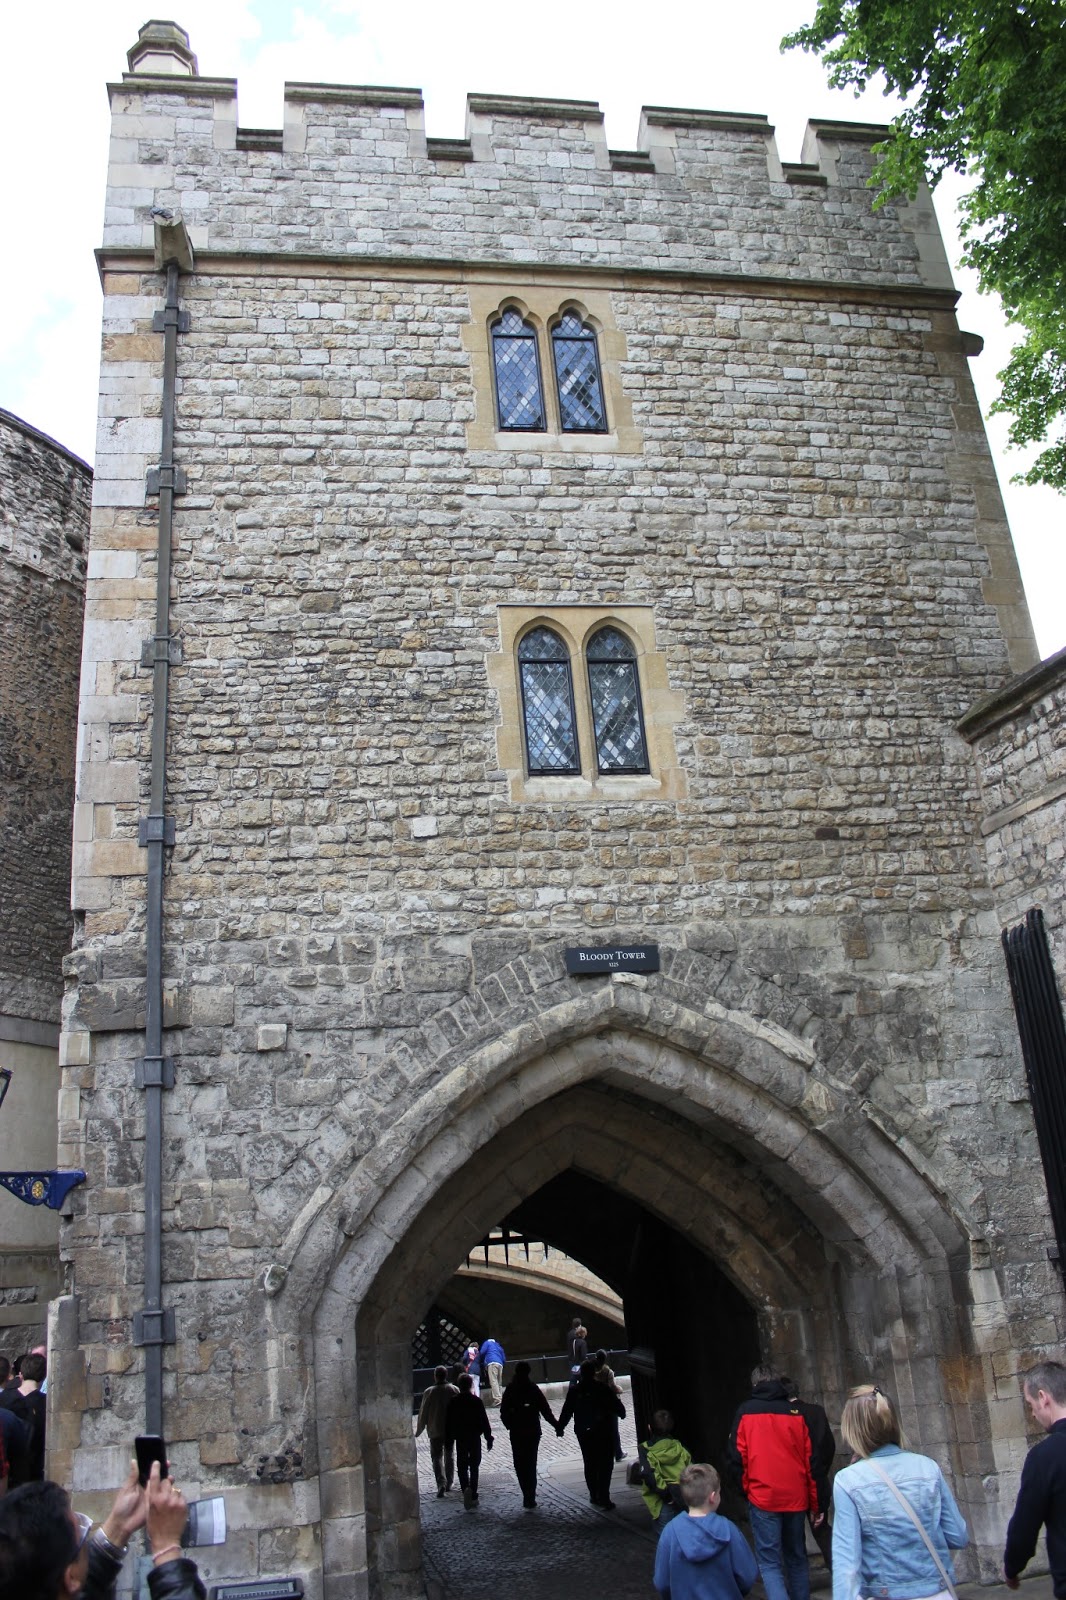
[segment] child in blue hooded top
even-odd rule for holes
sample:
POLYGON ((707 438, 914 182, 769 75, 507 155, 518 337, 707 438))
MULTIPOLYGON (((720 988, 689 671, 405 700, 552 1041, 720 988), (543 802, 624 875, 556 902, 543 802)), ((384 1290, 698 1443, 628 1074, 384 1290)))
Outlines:
POLYGON ((757 1563, 741 1531, 716 1511, 720 1500, 720 1482, 718 1472, 711 1465, 691 1463, 682 1472, 678 1483, 688 1514, 675 1517, 664 1529, 657 1547, 653 1586, 664 1600, 738 1600, 747 1595, 758 1575, 757 1563))

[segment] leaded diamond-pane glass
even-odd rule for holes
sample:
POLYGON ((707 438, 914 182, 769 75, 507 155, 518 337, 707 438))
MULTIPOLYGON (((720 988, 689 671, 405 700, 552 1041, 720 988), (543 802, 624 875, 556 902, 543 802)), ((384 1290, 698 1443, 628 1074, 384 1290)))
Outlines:
POLYGON ((574 312, 566 312, 553 330, 552 343, 563 431, 603 431, 607 428, 595 334, 574 312))
POLYGON ((605 627, 598 631, 590 642, 588 649, 589 661, 618 660, 635 660, 635 650, 628 638, 619 630, 613 627, 605 627))
POLYGON ((499 426, 501 430, 543 431, 545 427, 545 414, 535 331, 512 309, 508 309, 492 329, 492 345, 495 371, 499 426))
POLYGON ((518 646, 528 769, 531 775, 579 773, 580 767, 576 736, 570 665, 566 649, 561 640, 547 628, 536 628, 518 646))
POLYGON ((604 773, 617 772, 640 773, 649 771, 648 765, 635 652, 629 641, 617 629, 605 628, 595 635, 588 648, 587 663, 599 772, 604 773))

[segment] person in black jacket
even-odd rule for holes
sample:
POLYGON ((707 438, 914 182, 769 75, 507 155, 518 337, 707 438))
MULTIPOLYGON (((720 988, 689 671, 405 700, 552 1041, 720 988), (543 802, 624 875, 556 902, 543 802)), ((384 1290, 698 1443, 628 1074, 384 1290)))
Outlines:
POLYGON ((573 1356, 574 1342, 577 1336, 577 1331, 582 1325, 582 1318, 576 1315, 572 1320, 570 1327, 567 1332, 565 1341, 567 1357, 569 1362, 573 1363, 573 1356))
POLYGON ((541 1417, 559 1432, 559 1424, 540 1388, 532 1381, 530 1363, 522 1361, 516 1364, 513 1379, 504 1390, 500 1407, 500 1420, 509 1433, 514 1467, 523 1498, 524 1509, 529 1510, 536 1508, 537 1460, 541 1435, 541 1417))
POLYGON ((469 1373, 463 1373, 458 1380, 458 1393, 449 1403, 446 1414, 445 1425, 446 1446, 455 1450, 456 1467, 463 1496, 464 1507, 468 1510, 478 1505, 479 1470, 482 1457, 481 1442, 483 1437, 489 1451, 493 1448, 493 1437, 485 1406, 478 1395, 473 1394, 473 1381, 469 1373))
POLYGON ((12 1488, 27 1480, 25 1462, 28 1443, 28 1431, 23 1421, 10 1408, 0 1407, 0 1446, 6 1466, 7 1488, 12 1488))
POLYGON ((573 1331, 573 1337, 569 1340, 570 1350, 570 1382, 572 1387, 577 1383, 582 1365, 589 1357, 589 1349, 587 1339, 587 1330, 584 1325, 579 1324, 573 1331))
POLYGON ((825 1518, 814 1476, 813 1445, 807 1421, 771 1368, 759 1365, 752 1373, 752 1395, 735 1414, 726 1453, 726 1465, 739 1481, 748 1502, 753 1541, 767 1600, 811 1600, 804 1528, 808 1515, 816 1528, 825 1518))
POLYGON ((570 1387, 559 1421, 560 1435, 572 1417, 583 1460, 585 1478, 592 1504, 602 1509, 613 1510, 614 1504, 610 1498, 610 1483, 614 1462, 615 1420, 627 1416, 620 1398, 596 1378, 595 1362, 586 1360, 581 1367, 576 1384, 570 1387))
POLYGON ((1007 1532, 1003 1564, 1006 1584, 1011 1590, 1019 1588, 1019 1576, 1034 1554, 1041 1525, 1046 1526, 1046 1546, 1056 1600, 1066 1600, 1066 1367, 1056 1362, 1041 1362, 1023 1376, 1023 1394, 1030 1413, 1048 1435, 1030 1450, 1023 1465, 1019 1492, 1007 1532))
POLYGON ((836 1454, 836 1442, 825 1409, 815 1402, 806 1402, 798 1398, 797 1386, 789 1376, 781 1375, 778 1381, 786 1390, 791 1404, 796 1407, 807 1423, 812 1445, 811 1461, 818 1497, 819 1508, 824 1516, 817 1523, 810 1518, 812 1533, 827 1569, 831 1572, 831 1529, 828 1519, 828 1512, 831 1501, 829 1476, 836 1454))
POLYGON ((24 1600, 112 1600, 128 1542, 134 1532, 146 1524, 154 1564, 147 1577, 152 1600, 205 1600, 206 1592, 193 1562, 182 1555, 179 1541, 187 1519, 187 1503, 170 1479, 160 1481, 158 1464, 154 1464, 147 1490, 139 1485, 136 1464, 118 1493, 105 1523, 94 1529, 90 1518, 72 1510, 67 1492, 58 1483, 35 1481, 21 1486, 0 1499, 0 1594, 24 1600))
POLYGON ((0 1408, 11 1410, 25 1428, 25 1446, 21 1459, 21 1465, 13 1465, 9 1478, 9 1489, 34 1480, 44 1480, 45 1473, 46 1399, 40 1388, 47 1374, 46 1359, 38 1353, 30 1353, 20 1359, 20 1384, 0 1392, 0 1408))

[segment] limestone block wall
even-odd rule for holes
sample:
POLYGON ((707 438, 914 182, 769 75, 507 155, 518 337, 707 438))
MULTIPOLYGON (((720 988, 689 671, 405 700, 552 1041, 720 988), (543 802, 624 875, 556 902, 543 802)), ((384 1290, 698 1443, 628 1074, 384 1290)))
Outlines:
POLYGON ((295 258, 329 254, 477 261, 519 260, 555 265, 562 259, 603 267, 642 267, 826 281, 892 281, 950 287, 950 274, 928 196, 873 213, 866 183, 872 164, 868 146, 888 130, 833 122, 812 123, 802 163, 782 164, 766 117, 670 108, 644 108, 637 152, 609 151, 601 114, 595 102, 470 96, 465 141, 427 138, 419 90, 300 84, 286 85, 284 127, 275 134, 242 133, 237 120, 237 85, 232 79, 129 74, 110 86, 113 128, 104 246, 107 250, 152 248, 152 206, 181 209, 199 252, 282 252, 295 258))
POLYGON ((757 1312, 762 1342, 829 1400, 875 1368, 890 1373, 915 1435, 950 1462, 990 1563, 1026 1444, 1016 1367, 1063 1338, 1063 1308, 979 829, 983 802, 959 716, 1035 653, 950 294, 912 217, 870 210, 865 132, 818 130, 820 166, 780 172, 761 120, 649 111, 645 154, 606 152, 594 107, 473 100, 469 148, 422 143, 417 95, 290 86, 284 136, 240 134, 231 83, 133 76, 117 88, 107 234, 100 451, 82 675, 75 950, 67 962, 60 1155, 90 1172, 62 1238, 74 1291, 57 1316, 63 1429, 53 1469, 90 1495, 116 1480, 144 1410, 141 1359, 129 1332, 143 1295, 143 1107, 131 1064, 144 1051, 144 851, 149 711, 141 648, 154 629, 156 509, 144 486, 159 451, 161 277, 149 256, 151 205, 182 209, 200 253, 182 282, 175 453, 187 480, 175 514, 167 808, 175 823, 164 901, 165 1042, 176 1084, 164 1097, 164 1283, 178 1338, 165 1352, 165 1423, 176 1473, 190 1490, 232 1489, 235 1571, 299 1569, 317 1596, 412 1594, 418 1565, 405 1339, 476 1239, 569 1160, 664 1214, 727 1269, 757 1312), (514 606, 549 620, 640 612, 640 660, 670 721, 671 782, 513 783, 499 763, 518 691, 501 692, 514 606), (578 445, 497 433, 478 349, 490 311, 535 289, 595 309, 625 422, 578 445), (639 982, 567 978, 564 948, 606 940, 660 944, 662 968, 639 982))
POLYGON ((81 621, 88 546, 92 469, 64 448, 9 413, 0 410, 0 1013, 56 1027, 62 987, 61 963, 70 943, 69 872, 81 621))
MULTIPOLYGON (((833 308, 756 300, 613 291, 631 357, 625 373, 648 453, 545 459, 526 440, 505 452, 468 453, 464 421, 476 404, 462 339, 467 309, 461 284, 250 274, 193 278, 183 288, 193 323, 180 348, 179 451, 190 481, 178 511, 173 610, 185 657, 172 676, 170 803, 178 826, 167 889, 167 982, 178 1087, 166 1099, 165 1275, 180 1342, 168 1356, 167 1428, 184 1483, 238 1488, 250 1522, 309 1540, 317 1523, 317 1443, 306 1332, 262 1287, 269 1267, 294 1268, 292 1233, 439 1083, 444 1045, 531 1025, 534 995, 560 984, 563 944, 602 937, 659 940, 693 1008, 726 1007, 788 1032, 964 1211, 992 1309, 971 1363, 954 1366, 962 1392, 999 1405, 998 1436, 968 1443, 959 1463, 978 1480, 1017 1470, 1025 1439, 1013 1372, 1026 1353, 1062 1337, 1060 1295, 1045 1256, 1048 1231, 984 867, 974 844, 980 801, 958 710, 1008 669, 979 539, 979 499, 963 479, 953 410, 962 361, 946 314, 833 308), (687 793, 669 802, 512 804, 496 763, 498 715, 486 661, 499 647, 499 606, 589 598, 647 603, 683 716, 676 730, 687 793), (767 329, 802 347, 820 386, 816 419, 792 405, 767 329), (852 442, 880 369, 892 448, 852 442)), ((86 625, 86 668, 108 692, 82 701, 110 794, 85 798, 102 830, 80 859, 81 945, 70 960, 64 1147, 108 1206, 80 1205, 63 1243, 74 1270, 84 1394, 74 1478, 86 1490, 114 1473, 143 1403, 129 1320, 139 1305, 142 1111, 129 1063, 143 1048, 142 856, 135 843, 145 784, 146 716, 139 641, 151 632, 151 522, 143 508, 99 503, 96 538, 122 558, 86 625)), ((108 323, 145 340, 157 279, 109 275, 108 323)), ((846 1376, 889 1354, 880 1316, 868 1315, 846 1376)), ((129 403, 148 408, 158 371, 148 360, 129 403)))
MULTIPOLYGON (((64 447, 11 414, 0 409, 0 1065, 14 1074, 0 1117, 0 1171, 51 1169, 56 1159, 57 1054, 63 963, 72 935, 69 887, 81 622, 88 551, 92 470, 64 447)), ((12 1357, 45 1339, 48 1301, 61 1284, 55 1213, 27 1205, 0 1189, 0 1350, 12 1357)))
MULTIPOLYGON (((976 800, 967 744, 951 731, 962 708, 1008 670, 1002 631, 1018 611, 989 567, 1006 554, 968 470, 975 458, 965 363, 949 312, 719 291, 702 296, 619 286, 610 299, 629 354, 621 370, 646 442, 641 455, 544 453, 531 438, 491 452, 466 449, 465 423, 491 399, 473 388, 463 334, 470 312, 462 283, 239 272, 194 276, 184 290, 193 325, 181 344, 178 443, 190 490, 180 501, 173 599, 187 664, 173 675, 172 788, 180 838, 174 869, 191 870, 207 899, 238 919, 269 871, 274 915, 301 915, 320 904, 310 873, 391 932, 461 929, 487 917, 509 927, 610 926, 637 907, 668 923, 741 906, 785 911, 963 904, 979 882, 971 818, 976 800), (553 808, 551 833, 528 832, 527 812, 506 803, 496 759, 499 706, 485 663, 499 648, 501 606, 645 605, 684 717, 674 731, 688 793, 653 804, 622 788, 596 805, 553 808)), ((134 926, 143 891, 136 825, 145 784, 146 676, 138 661, 152 622, 154 528, 143 504, 149 450, 112 457, 102 450, 95 516, 100 579, 89 584, 74 904, 116 935, 121 906, 134 926)), ((151 276, 108 273, 105 383, 131 417, 105 418, 102 434, 147 427, 158 384, 151 276)))
POLYGON ((1060 652, 1036 668, 1011 681, 973 707, 960 726, 973 746, 984 809, 980 827, 1000 919, 1005 928, 1019 922, 1032 905, 1041 907, 1060 973, 1066 970, 1066 652, 1060 652))

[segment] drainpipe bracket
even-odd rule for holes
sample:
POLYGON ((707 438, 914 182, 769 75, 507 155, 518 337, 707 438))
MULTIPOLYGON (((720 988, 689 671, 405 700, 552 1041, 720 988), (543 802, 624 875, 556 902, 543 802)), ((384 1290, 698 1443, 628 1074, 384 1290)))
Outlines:
POLYGON ((172 816, 150 815, 138 820, 138 845, 144 849, 149 843, 160 842, 171 847, 176 844, 176 823, 172 816))
POLYGON ((137 1346, 160 1346, 166 1344, 173 1344, 176 1340, 175 1314, 172 1307, 155 1310, 144 1310, 133 1315, 133 1343, 137 1346))
POLYGON ((175 1082, 175 1063, 172 1057, 146 1056, 135 1061, 135 1086, 143 1090, 154 1086, 162 1089, 173 1089, 175 1082))
POLYGON ((161 661, 173 666, 183 665, 183 645, 181 639, 175 636, 153 636, 142 641, 140 663, 142 667, 153 667, 161 661))
POLYGON ((146 475, 146 497, 153 498, 158 496, 162 490, 169 490, 177 495, 185 494, 187 490, 186 470, 176 465, 164 466, 149 469, 146 475))
POLYGON ((165 307, 154 312, 152 323, 152 331, 158 333, 165 333, 169 326, 176 326, 178 332, 184 334, 189 332, 191 328, 191 317, 188 310, 165 307))

